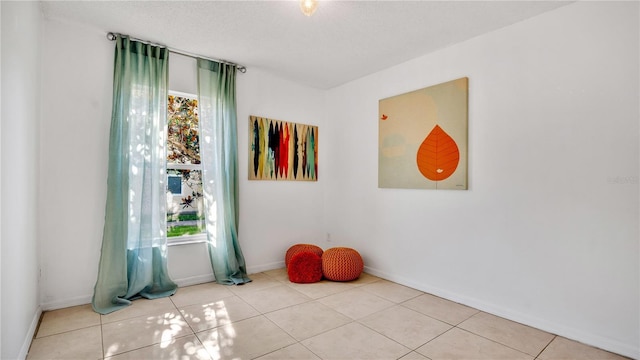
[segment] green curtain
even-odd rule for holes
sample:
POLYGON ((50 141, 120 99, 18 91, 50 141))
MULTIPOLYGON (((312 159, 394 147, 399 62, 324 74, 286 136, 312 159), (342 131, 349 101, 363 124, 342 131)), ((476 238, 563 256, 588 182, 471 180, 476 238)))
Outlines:
POLYGON ((168 85, 168 49, 130 40, 125 36, 117 36, 115 54, 112 115, 110 136, 106 210, 101 255, 92 304, 94 310, 99 313, 106 314, 130 305, 130 300, 140 297, 157 298, 174 294, 178 286, 168 277, 166 257, 166 132, 168 85))
POLYGON ((236 66, 200 59, 197 64, 198 68, 198 86, 201 159, 203 168, 203 181, 204 203, 206 213, 208 246, 211 263, 216 282, 222 284, 241 284, 251 281, 247 275, 245 261, 238 240, 238 189, 237 144, 236 87, 236 66))

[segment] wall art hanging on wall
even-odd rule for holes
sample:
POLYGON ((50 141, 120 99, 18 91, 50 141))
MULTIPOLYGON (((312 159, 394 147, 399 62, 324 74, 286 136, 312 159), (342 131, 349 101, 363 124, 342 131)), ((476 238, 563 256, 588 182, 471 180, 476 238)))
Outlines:
POLYGON ((466 77, 433 86, 384 99, 379 101, 379 167, 378 182, 380 188, 441 189, 467 190, 468 81, 466 77))
POLYGON ((254 116, 250 116, 249 121, 249 180, 317 181, 318 173, 318 126, 313 126, 254 116))

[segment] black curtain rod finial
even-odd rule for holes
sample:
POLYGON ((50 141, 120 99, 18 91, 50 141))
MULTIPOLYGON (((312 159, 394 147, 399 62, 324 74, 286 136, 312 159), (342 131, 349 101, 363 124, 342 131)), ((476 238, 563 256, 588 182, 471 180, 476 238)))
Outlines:
MULTIPOLYGON (((151 42, 130 37, 131 40, 137 41, 156 46, 167 48, 168 51, 189 57, 199 59, 203 59, 231 65, 236 67, 237 70, 242 73, 246 73, 247 69, 246 67, 238 64, 222 60, 214 59, 188 53, 180 50, 172 49, 164 45, 152 43, 151 42)), ((115 41, 120 34, 111 32, 108 32, 106 36, 109 41, 115 41)))

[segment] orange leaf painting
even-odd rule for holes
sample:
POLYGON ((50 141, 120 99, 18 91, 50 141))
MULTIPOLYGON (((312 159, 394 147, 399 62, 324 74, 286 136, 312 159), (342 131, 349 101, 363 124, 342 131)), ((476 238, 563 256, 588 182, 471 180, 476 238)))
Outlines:
POLYGON ((468 78, 464 77, 458 79, 411 91, 379 100, 378 115, 378 187, 383 188, 425 189, 438 190, 468 190, 468 78))
POLYGON ((459 163, 460 155, 458 147, 455 141, 437 124, 421 144, 417 152, 417 165, 421 174, 428 179, 434 181, 438 181, 446 179, 454 173, 459 163))

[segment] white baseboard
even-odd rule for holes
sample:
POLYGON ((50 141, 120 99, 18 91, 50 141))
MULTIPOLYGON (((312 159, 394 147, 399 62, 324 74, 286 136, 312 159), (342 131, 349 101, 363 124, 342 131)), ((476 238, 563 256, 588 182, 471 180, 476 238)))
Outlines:
POLYGON ((425 284, 415 282, 398 275, 389 273, 365 266, 365 272, 436 296, 440 297, 507 319, 576 341, 611 352, 636 359, 640 359, 640 350, 632 345, 623 343, 618 341, 589 333, 570 327, 523 313, 482 301, 478 299, 458 294, 425 284))
POLYGON ((248 274, 260 273, 261 272, 278 269, 283 268, 285 267, 285 263, 283 259, 282 261, 279 261, 266 264, 257 266, 249 267, 247 269, 248 274))
MULTIPOLYGON (((215 276, 211 273, 187 278, 179 279, 173 279, 178 285, 183 287, 193 285, 215 281, 215 276)), ((266 271, 283 268, 285 267, 284 261, 280 261, 246 268, 249 275, 266 271)))
MULTIPOLYGON (((81 305, 90 304, 92 300, 93 295, 85 295, 81 296, 53 301, 41 304, 42 311, 47 311, 54 310, 76 306, 81 305)), ((215 281, 213 274, 206 274, 180 279, 173 279, 176 284, 180 287, 182 287, 204 283, 215 281)))
POLYGON ((180 287, 184 287, 194 285, 211 282, 215 281, 215 278, 212 273, 210 274, 205 274, 186 278, 178 279, 173 279, 174 282, 180 287))
POLYGON ((86 295, 54 301, 40 304, 43 311, 49 311, 54 310, 76 306, 83 305, 91 303, 92 295, 86 295))
POLYGON ((29 350, 36 331, 43 311, 40 305, 36 310, 36 312, 32 320, 29 328, 24 340, 19 354, 18 359, 22 360, 26 359, 29 350))
MULTIPOLYGON (((46 302, 41 304, 41 311, 47 311, 71 307, 74 306, 83 305, 91 303, 92 298, 92 294, 46 302)), ((180 287, 183 287, 216 281, 213 273, 210 273, 172 280, 180 287)), ((284 261, 278 261, 262 265, 247 268, 247 273, 252 274, 275 269, 284 268, 284 261)))

